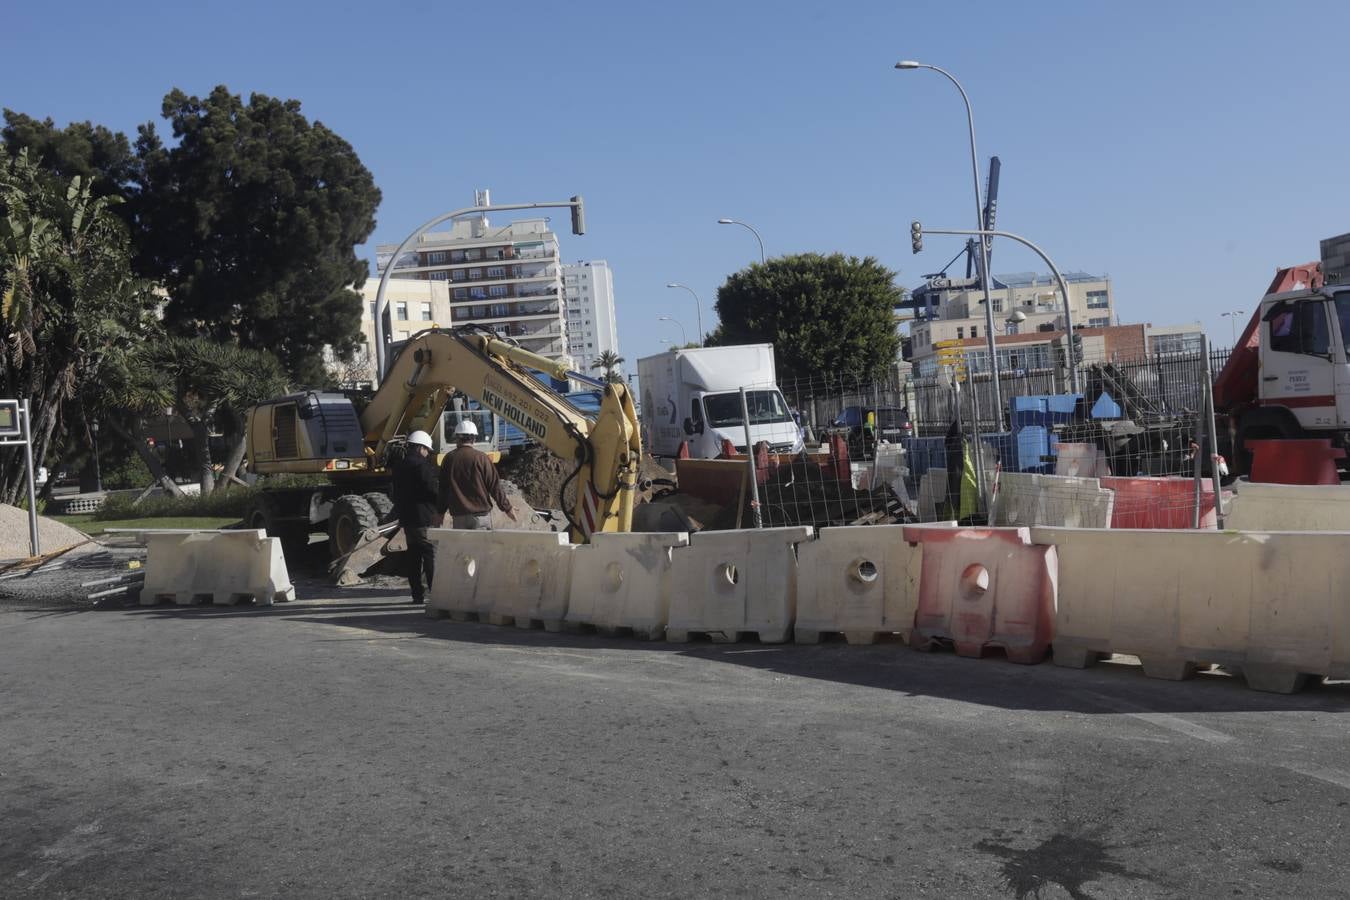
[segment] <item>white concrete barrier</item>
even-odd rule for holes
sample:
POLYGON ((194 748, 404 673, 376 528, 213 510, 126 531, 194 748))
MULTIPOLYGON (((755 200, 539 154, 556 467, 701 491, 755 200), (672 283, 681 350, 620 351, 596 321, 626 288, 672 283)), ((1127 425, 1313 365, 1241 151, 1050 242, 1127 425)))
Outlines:
POLYGON ((1059 560, 1059 597, 1053 650, 1056 664, 1080 667, 1091 664, 1101 652, 1138 655, 1148 676, 1172 679, 1188 678, 1199 664, 1218 663, 1241 670, 1251 688, 1280 692, 1295 691, 1309 675, 1350 678, 1350 607, 1346 587, 1350 580, 1350 533, 1245 533, 1180 530, 1095 530, 1034 528, 1034 541, 1056 546, 1059 560))
POLYGON ((882 525, 865 527, 838 527, 821 529, 816 539, 798 543, 798 602, 794 634, 796 643, 818 643, 823 633, 842 633, 850 644, 871 644, 882 634, 897 634, 906 642, 913 627, 920 574, 921 549, 905 540, 905 525, 882 525))
POLYGON ((689 535, 681 532, 639 533, 606 533, 593 534, 589 544, 579 545, 572 551, 571 576, 565 626, 593 626, 603 632, 629 628, 637 638, 656 639, 663 637, 668 619, 672 586, 674 549, 689 545, 689 535))
POLYGON ((706 634, 716 642, 733 642, 743 633, 756 633, 764 643, 780 643, 789 638, 795 613, 798 567, 794 546, 812 535, 811 526, 734 531, 703 531, 690 536, 690 546, 673 550, 673 578, 667 641, 686 642, 691 633, 706 634))
POLYGON ((1225 529, 1239 531, 1350 531, 1350 487, 1323 485, 1294 485, 1259 483, 1238 480, 1233 486, 1237 493, 1225 515, 1225 529))
POLYGON ((926 522, 935 520, 947 502, 947 474, 945 468, 930 468, 921 476, 918 489, 917 510, 920 520, 926 522))
POLYGON ((474 615, 479 621, 528 628, 539 622, 548 631, 559 631, 566 613, 572 547, 563 533, 528 531, 473 531, 440 528, 428 530, 428 536, 436 545, 436 574, 427 597, 425 611, 430 618, 451 617, 461 622, 474 615))
POLYGON ((1099 528, 1110 528, 1115 492, 1103 488, 1098 478, 1050 475, 1031 473, 1006 472, 1001 474, 993 509, 993 524, 997 526, 1027 526, 1036 525, 1099 528))
POLYGON ((1055 476, 1094 477, 1108 476, 1112 474, 1103 451, 1099 450, 1095 444, 1059 442, 1056 446, 1055 476))
POLYGON ((218 531, 166 530, 136 531, 147 547, 144 584, 140 596, 141 605, 153 605, 164 600, 187 606, 206 600, 220 606, 248 600, 263 606, 291 600, 295 597, 279 539, 267 537, 262 529, 218 531))

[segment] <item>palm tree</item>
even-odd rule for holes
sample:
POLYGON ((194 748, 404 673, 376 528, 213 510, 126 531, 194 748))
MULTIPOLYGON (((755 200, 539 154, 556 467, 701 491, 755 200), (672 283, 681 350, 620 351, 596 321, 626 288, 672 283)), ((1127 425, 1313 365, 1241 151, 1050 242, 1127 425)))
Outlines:
POLYGON ((615 370, 626 360, 612 350, 604 350, 592 364, 591 368, 604 370, 604 380, 610 383, 619 383, 623 382, 623 376, 615 370))

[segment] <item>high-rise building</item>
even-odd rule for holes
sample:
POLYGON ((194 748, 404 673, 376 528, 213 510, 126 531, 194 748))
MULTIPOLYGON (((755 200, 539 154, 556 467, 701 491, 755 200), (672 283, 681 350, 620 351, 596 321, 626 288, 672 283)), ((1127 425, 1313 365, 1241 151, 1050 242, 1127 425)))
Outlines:
POLYGON ((592 367, 600 355, 607 351, 619 352, 615 310, 612 271, 605 260, 594 260, 562 265, 562 271, 566 316, 566 329, 569 355, 574 358, 576 371, 592 374, 592 367))
MULTIPOLYGON (((498 227, 490 225, 486 213, 453 222, 450 231, 421 234, 415 246, 394 263, 393 279, 444 282, 448 295, 448 321, 432 310, 433 319, 443 325, 480 324, 517 341, 525 349, 556 360, 567 353, 558 242, 546 219, 522 220, 498 227)), ((392 332, 417 330, 410 325, 422 320, 406 312, 403 320, 391 301, 390 314, 392 332)), ((396 245, 377 246, 377 270, 389 265, 396 245)), ((477 205, 488 205, 487 191, 478 192, 477 205)), ((435 303, 430 294, 422 302, 435 303)))

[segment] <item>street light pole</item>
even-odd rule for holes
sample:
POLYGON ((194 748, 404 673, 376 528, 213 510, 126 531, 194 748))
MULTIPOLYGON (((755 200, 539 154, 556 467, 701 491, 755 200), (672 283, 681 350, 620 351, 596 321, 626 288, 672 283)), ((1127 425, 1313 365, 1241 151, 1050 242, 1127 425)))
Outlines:
POLYGON ((90 428, 92 440, 94 457, 94 466, 95 492, 100 493, 103 491, 101 479, 101 468, 100 464, 98 440, 99 425, 96 421, 90 423, 90 428))
POLYGON ((584 234, 583 200, 579 195, 568 201, 544 202, 517 204, 500 204, 468 207, 452 211, 428 221, 416 229, 400 243, 384 268, 378 287, 374 314, 376 343, 376 385, 384 376, 386 359, 383 317, 386 305, 386 289, 398 259, 409 246, 422 234, 440 223, 466 215, 497 211, 504 211, 543 208, 572 208, 573 234, 584 234))
MULTIPOLYGON (((1003 409, 994 331, 994 318, 990 293, 990 282, 988 246, 983 237, 979 240, 981 264, 980 269, 984 300, 986 325, 986 334, 995 409, 995 420, 998 425, 998 431, 1002 430, 1003 409)), ((985 222, 979 177, 973 110, 968 96, 960 82, 949 72, 937 66, 910 60, 903 60, 895 64, 895 68, 900 70, 929 69, 946 77, 960 92, 967 112, 972 174, 977 217, 977 229, 982 231, 988 226, 985 222)))
POLYGON ((978 236, 982 245, 985 237, 1002 237, 1018 242, 1037 253, 1050 269, 1056 279, 1063 297, 1066 339, 1068 343, 1067 351, 1070 355, 1070 369, 1072 390, 1075 394, 1080 392, 1079 378, 1076 364, 1072 362, 1073 328, 1071 304, 1067 284, 1056 265, 1036 244, 1014 233, 996 230, 976 230, 938 229, 922 227, 922 231, 927 233, 970 236, 978 236))
POLYGON ((759 245, 761 260, 761 264, 765 263, 766 259, 764 243, 758 231, 747 223, 729 218, 719 218, 717 224, 730 224, 739 225, 748 229, 755 237, 759 245))
POLYGON ((662 316, 658 316, 658 321, 668 321, 677 325, 681 329, 683 344, 688 345, 687 334, 681 322, 670 316, 664 315, 662 316))
POLYGON ((685 290, 694 296, 696 303, 698 331, 700 338, 698 343, 701 348, 704 344, 704 332, 701 320, 701 300, 695 291, 691 288, 681 283, 668 283, 666 288, 677 288, 685 290))
POLYGON ((1220 313, 1222 317, 1226 317, 1230 319, 1231 342, 1231 346, 1236 346, 1236 322, 1238 317, 1245 314, 1245 310, 1236 310, 1232 311, 1220 313))

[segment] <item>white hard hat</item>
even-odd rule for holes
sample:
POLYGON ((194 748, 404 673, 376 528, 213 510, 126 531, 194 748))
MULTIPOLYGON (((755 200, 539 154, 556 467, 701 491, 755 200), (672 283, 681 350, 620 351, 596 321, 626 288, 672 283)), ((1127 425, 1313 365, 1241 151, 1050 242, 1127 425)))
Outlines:
POLYGON ((428 449, 432 449, 433 444, 430 436, 426 431, 418 430, 411 433, 408 437, 407 441, 409 444, 422 446, 428 449))
POLYGON ((462 419, 456 426, 453 433, 455 437, 464 436, 469 436, 478 437, 478 430, 476 425, 472 420, 466 419, 462 419))

